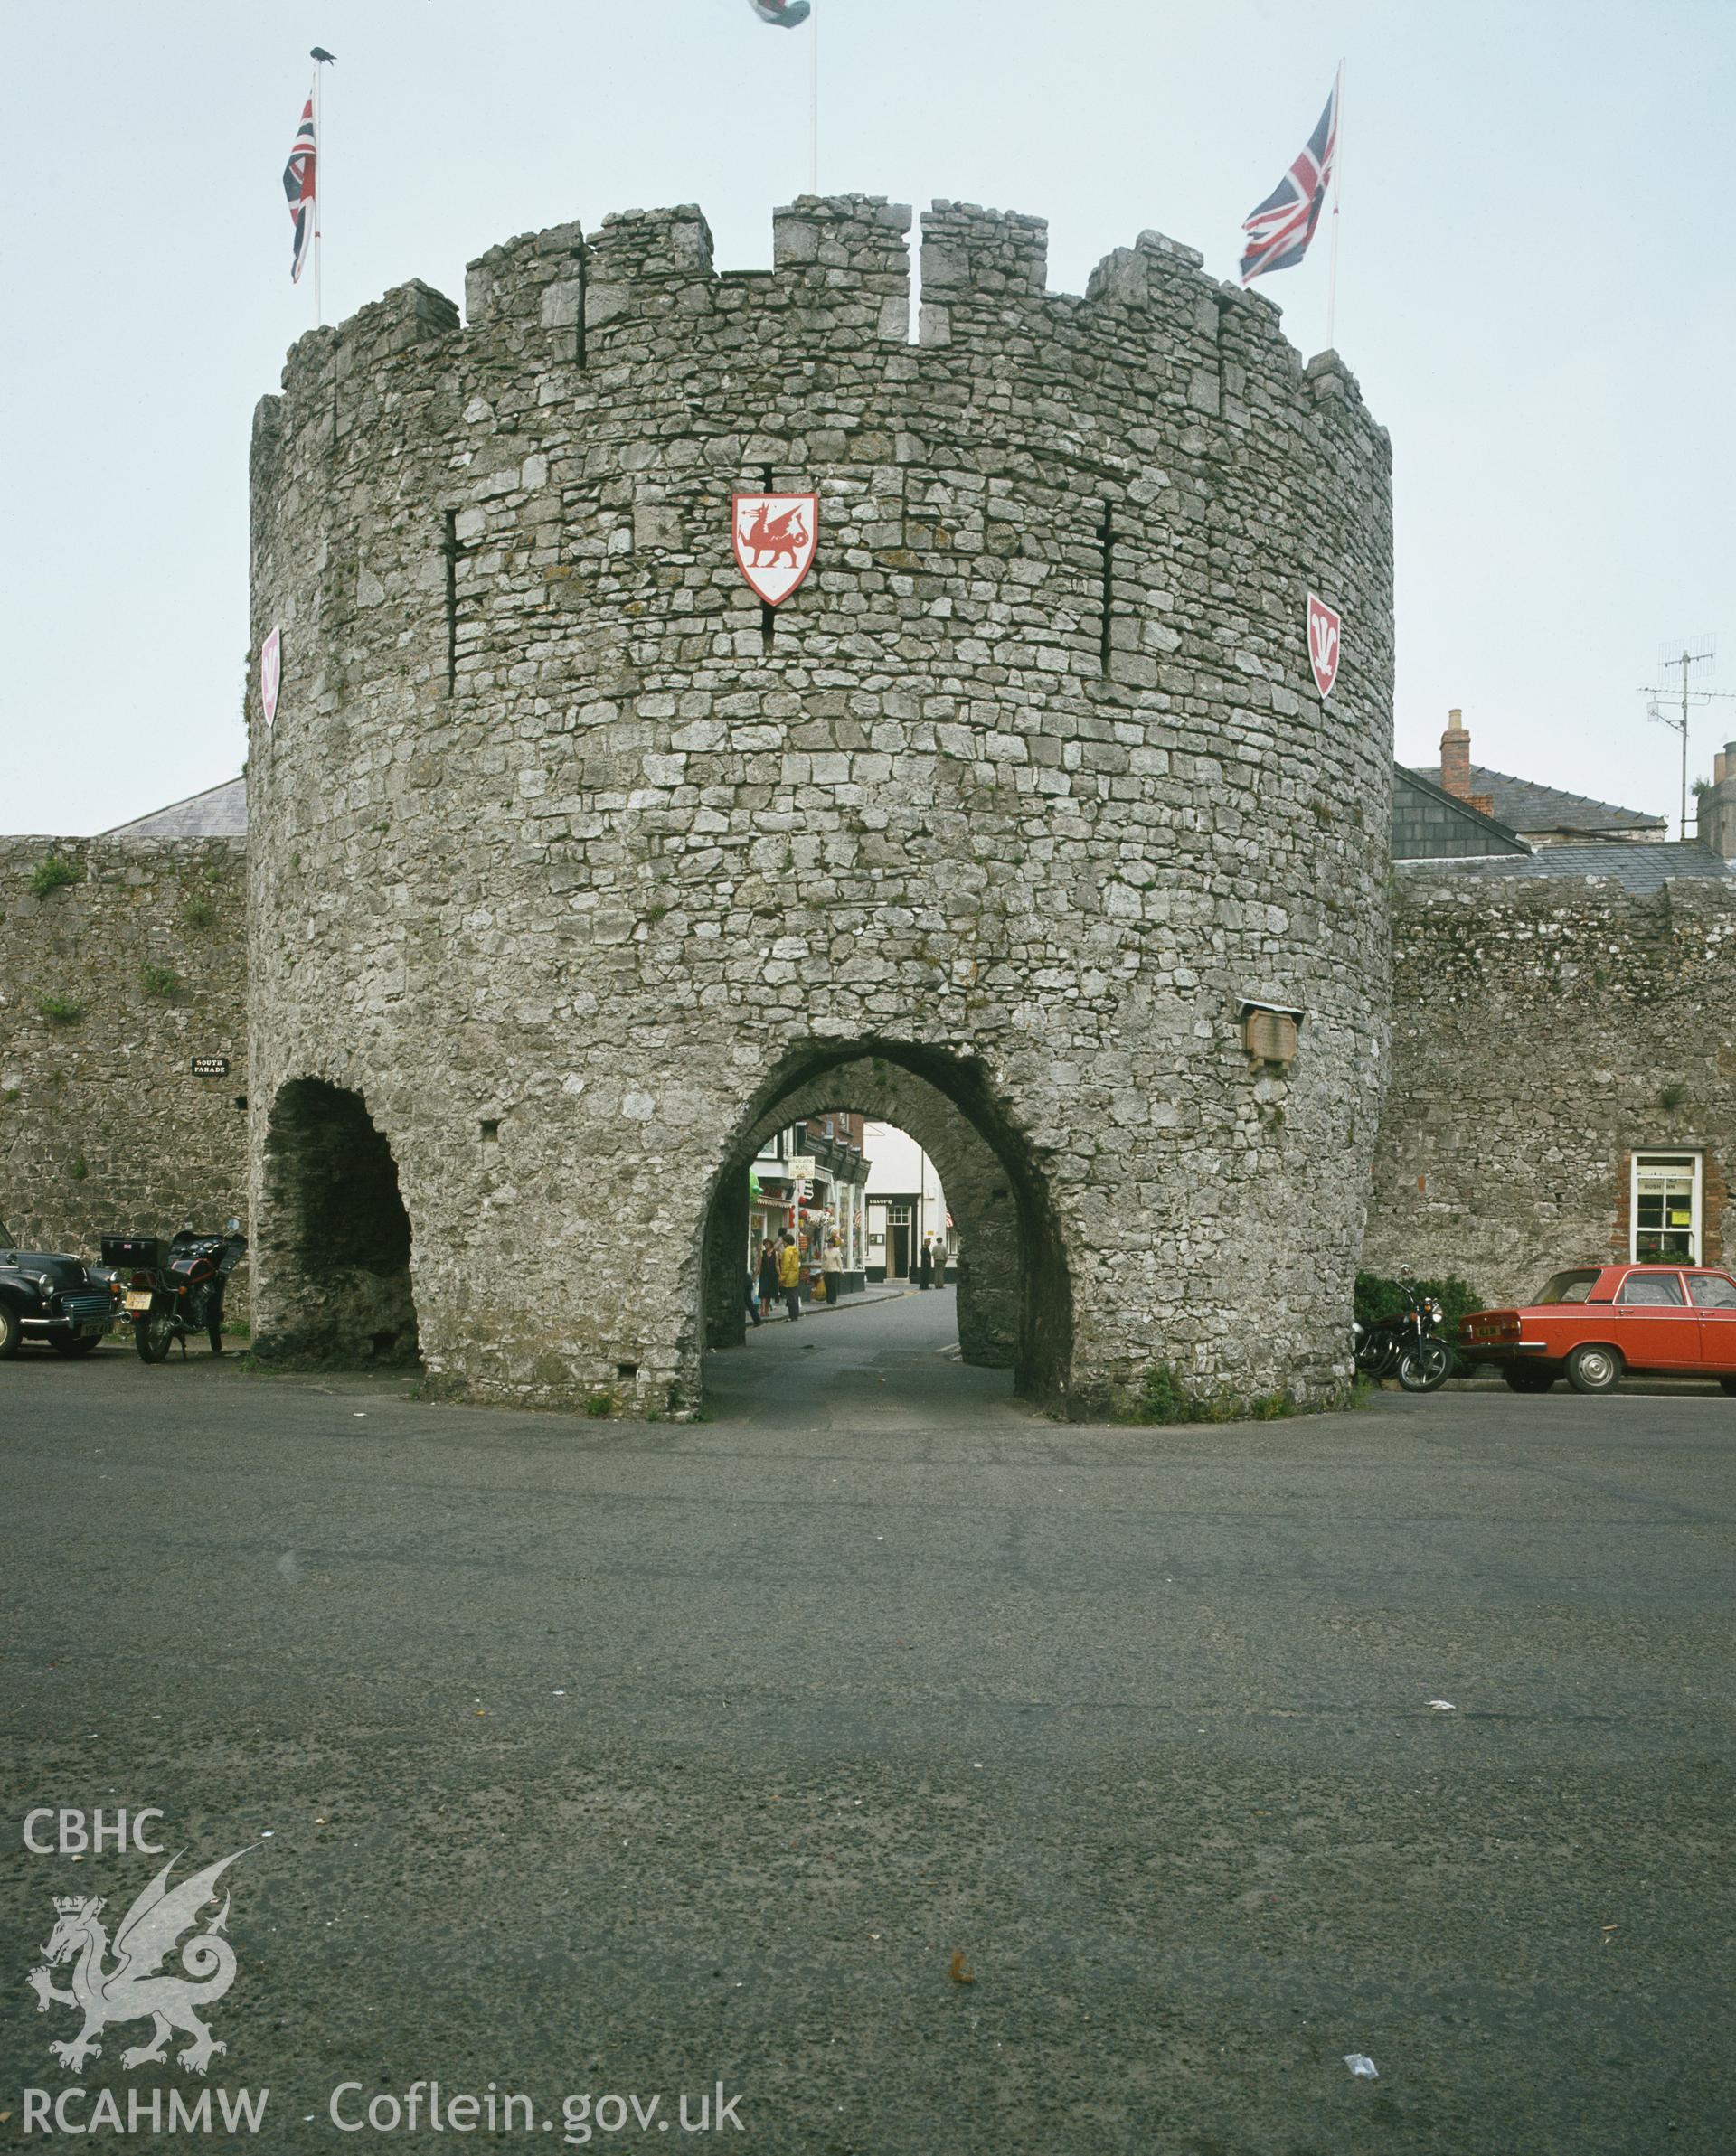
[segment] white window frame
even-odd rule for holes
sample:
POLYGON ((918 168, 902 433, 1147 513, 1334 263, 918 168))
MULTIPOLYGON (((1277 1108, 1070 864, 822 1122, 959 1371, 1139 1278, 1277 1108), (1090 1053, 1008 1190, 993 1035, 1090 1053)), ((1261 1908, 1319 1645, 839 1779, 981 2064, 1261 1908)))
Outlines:
POLYGON ((1629 1262, 1675 1263, 1697 1267, 1703 1264, 1703 1153, 1685 1147, 1632 1153, 1630 1163, 1629 1212, 1629 1262), (1688 1172, 1691 1177, 1689 1252, 1682 1257, 1640 1259, 1637 1255, 1639 1191, 1640 1174, 1646 1169, 1684 1161, 1691 1163, 1688 1172))

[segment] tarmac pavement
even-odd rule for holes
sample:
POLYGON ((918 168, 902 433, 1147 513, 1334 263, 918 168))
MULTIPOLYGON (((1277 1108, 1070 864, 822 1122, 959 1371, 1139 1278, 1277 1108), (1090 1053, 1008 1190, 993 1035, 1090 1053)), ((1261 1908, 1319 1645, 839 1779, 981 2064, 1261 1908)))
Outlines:
POLYGON ((767 1327, 712 1362, 710 1419, 650 1426, 431 1405, 399 1379, 266 1378, 203 1355, 149 1370, 113 1345, 81 1364, 31 1351, 0 1370, 7 1623, 0 1673, 0 2110, 19 2134, 30 2090, 103 2092, 270 2090, 260 2149, 451 2149, 458 2123, 407 2125, 408 2093, 531 2097, 532 2126, 472 2144, 1024 2155, 1329 2156, 1360 2151, 1583 2156, 1730 2146, 1731 1556, 1736 1406, 1721 1396, 1384 1395, 1362 1413, 1184 1431, 1059 1426, 955 1358, 951 1290, 844 1305, 827 1323, 767 1327), (222 1884, 238 1973, 204 2013, 226 2048, 203 2082, 171 2065, 121 2066, 149 2025, 112 2023, 80 2075, 49 2055, 77 2018, 26 1988, 64 1895, 102 1894, 109 1932, 172 1851, 188 1871, 246 1848, 222 1884), (29 1852, 25 1813, 160 1807, 165 1856, 29 1852), (684 2134, 675 2106, 722 2085, 735 2108, 720 2131, 684 2134), (376 2095, 401 2106, 395 2132, 335 2125, 356 2121, 376 2095))

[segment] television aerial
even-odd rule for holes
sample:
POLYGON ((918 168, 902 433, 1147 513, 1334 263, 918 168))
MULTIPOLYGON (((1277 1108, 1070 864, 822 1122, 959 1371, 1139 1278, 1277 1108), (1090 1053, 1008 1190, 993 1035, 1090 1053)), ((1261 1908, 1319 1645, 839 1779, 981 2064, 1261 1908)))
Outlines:
POLYGON ((1694 642, 1672 641, 1659 647, 1658 665, 1660 673, 1675 670, 1679 679, 1667 686, 1645 685, 1641 692, 1648 696, 1647 719, 1678 732, 1682 743, 1680 814, 1678 837, 1685 841, 1688 791, 1688 741, 1691 709, 1712 701, 1736 701, 1736 692, 1716 691, 1702 685, 1712 672, 1715 660, 1715 640, 1705 638, 1694 642), (1661 708, 1665 699, 1678 702, 1679 716, 1661 708))

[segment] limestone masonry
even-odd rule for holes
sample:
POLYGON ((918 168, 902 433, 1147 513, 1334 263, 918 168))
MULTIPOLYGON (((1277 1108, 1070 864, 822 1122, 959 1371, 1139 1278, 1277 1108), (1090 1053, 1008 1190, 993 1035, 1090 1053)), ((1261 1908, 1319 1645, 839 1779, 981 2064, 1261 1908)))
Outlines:
POLYGON ((282 628, 283 697, 268 730, 254 682, 249 786, 255 1310, 262 1353, 422 1352, 435 1379, 479 1397, 679 1412, 696 1400, 702 1343, 738 1322, 741 1172, 761 1132, 800 1102, 893 1116, 942 1161, 970 1265, 965 1339, 1061 1412, 1097 1412, 1160 1357, 1200 1381, 1322 1398, 1336 1386, 1383 1069, 1392 635, 1388 442, 1333 354, 1303 366, 1266 302, 1209 280, 1194 252, 1149 232, 1100 264, 1083 299, 1045 291, 1043 223, 942 202, 923 220, 921 333, 909 342, 908 210, 846 197, 778 212, 772 272, 718 275, 697 209, 634 213, 515 239, 471 266, 466 313, 419 283, 298 344, 253 430, 252 645, 282 628), (815 571, 775 617, 748 589, 730 552, 732 492, 817 491, 822 522, 815 571), (1344 615, 1344 660, 1329 705, 1314 690, 1301 627, 1309 588, 1344 615), (1294 1063, 1250 1066, 1242 1018, 1250 1002, 1301 1013, 1294 1063), (368 1281, 369 1308, 334 1329, 331 1266, 368 1281))
POLYGON ((1489 1302, 1531 1298, 1552 1272, 1565 1265, 1618 1261, 1630 1256, 1628 1198, 1634 1153, 1699 1163, 1704 1230, 1694 1256, 1708 1264, 1736 1258, 1736 1232, 1726 1182, 1736 1117, 1736 880, 1683 878, 1643 895, 1582 875, 1509 880, 1405 876, 1393 922, 1394 1071, 1382 1127, 1364 1261, 1373 1270, 1463 1274, 1489 1302))
MULTIPOLYGON (((247 1050, 245 851, 240 841, 0 838, 0 1226, 21 1245, 95 1256, 106 1232, 171 1233, 184 1226, 212 1229, 246 1207, 247 1050), (38 871, 52 859, 75 880, 37 891, 38 871), (228 1071, 195 1075, 193 1059, 227 1060, 228 1071)), ((231 1319, 247 1315, 245 1261, 227 1304, 231 1319)))

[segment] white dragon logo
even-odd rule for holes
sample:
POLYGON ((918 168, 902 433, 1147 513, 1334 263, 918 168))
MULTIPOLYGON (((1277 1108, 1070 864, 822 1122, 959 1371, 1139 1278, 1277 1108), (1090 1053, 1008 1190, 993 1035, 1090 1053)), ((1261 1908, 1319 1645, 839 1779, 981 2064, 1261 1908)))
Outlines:
POLYGON ((164 2061, 172 2030, 180 2030, 193 2040, 175 2056, 183 2068, 203 2076, 212 2056, 225 2049, 194 2011, 224 1996, 237 1973, 234 1951, 222 1934, 231 1907, 226 1894, 221 1910, 180 1951, 187 1977, 159 1973, 159 1964, 215 1894, 216 1879, 245 1850, 203 1869, 170 1890, 167 1880, 178 1859, 173 1857, 134 1902, 114 1935, 115 1965, 105 1968, 109 1948, 100 1897, 54 1897, 57 1922, 43 1952, 46 1964, 31 1972, 28 1981, 36 1991, 40 2013, 53 2001, 80 2009, 85 2019, 77 2037, 48 2046, 69 2071, 77 2072, 102 2049, 95 2038, 108 2024, 148 2018, 154 2022, 151 2042, 128 2048, 120 2057, 126 2069, 164 2061), (67 1991, 54 1987, 50 1971, 70 1960, 76 1963, 67 1991))

